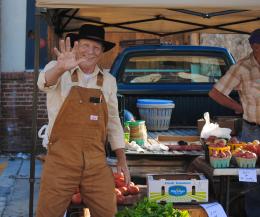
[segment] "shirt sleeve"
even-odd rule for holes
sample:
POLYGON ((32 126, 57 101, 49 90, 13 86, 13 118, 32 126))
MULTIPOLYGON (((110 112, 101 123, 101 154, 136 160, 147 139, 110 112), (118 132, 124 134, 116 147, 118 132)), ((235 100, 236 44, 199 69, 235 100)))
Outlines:
POLYGON ((60 82, 60 77, 58 80, 56 84, 51 86, 49 86, 47 87, 46 85, 45 72, 52 68, 56 65, 57 61, 52 61, 50 62, 49 62, 39 74, 38 80, 37 84, 39 89, 45 92, 48 92, 52 90, 56 89, 57 86, 60 82))
POLYGON ((232 90, 237 89, 238 89, 240 82, 240 74, 239 70, 240 66, 238 65, 233 65, 226 73, 214 86, 214 88, 218 90, 220 92, 227 96, 229 95, 232 90))
POLYGON ((124 134, 122 126, 120 121, 118 109, 117 90, 116 80, 114 79, 115 78, 111 79, 111 92, 109 98, 107 102, 108 112, 108 128, 107 126, 108 134, 108 141, 109 141, 111 145, 111 149, 114 150, 122 148, 125 148, 124 134))

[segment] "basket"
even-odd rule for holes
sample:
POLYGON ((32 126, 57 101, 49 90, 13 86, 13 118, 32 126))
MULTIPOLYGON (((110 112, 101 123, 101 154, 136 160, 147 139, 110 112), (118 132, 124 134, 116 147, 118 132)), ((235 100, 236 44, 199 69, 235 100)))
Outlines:
POLYGON ((213 150, 216 150, 217 152, 221 151, 225 152, 226 151, 230 151, 230 147, 229 146, 221 147, 213 147, 205 143, 205 140, 204 143, 202 139, 202 144, 204 144, 205 156, 206 163, 207 162, 211 163, 210 162, 210 157, 212 154, 213 150))
POLYGON ((242 148, 242 150, 245 145, 245 143, 228 143, 228 146, 232 147, 231 148, 231 150, 236 150, 238 148, 242 148))
POLYGON ((216 152, 223 151, 221 152, 230 151, 230 146, 220 147, 218 147, 208 146, 209 151, 209 155, 212 155, 213 150, 218 151, 216 152))
POLYGON ((257 159, 258 158, 248 158, 236 157, 236 161, 238 165, 238 167, 243 168, 255 168, 256 163, 257 159))
POLYGON ((230 163, 230 161, 231 157, 221 158, 210 157, 210 163, 213 168, 225 168, 229 167, 230 163))
POLYGON ((172 110, 175 106, 174 102, 171 100, 150 99, 149 99, 138 99, 137 102, 137 107, 139 108, 139 112, 141 119, 145 120, 147 129, 151 131, 161 131, 168 130, 170 125, 172 110))

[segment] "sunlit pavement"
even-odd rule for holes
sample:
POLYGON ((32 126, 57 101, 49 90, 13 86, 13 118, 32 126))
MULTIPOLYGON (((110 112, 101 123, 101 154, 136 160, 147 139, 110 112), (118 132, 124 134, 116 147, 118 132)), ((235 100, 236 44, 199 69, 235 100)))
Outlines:
MULTIPOLYGON (((30 172, 30 159, 25 156, 20 157, 14 156, 8 155, 10 156, 0 156, 0 217, 25 217, 29 216, 29 198, 30 186, 29 182, 30 172)), ((35 208, 37 201, 39 188, 41 169, 42 171, 42 163, 38 160, 36 160, 35 171, 34 206, 35 208)))

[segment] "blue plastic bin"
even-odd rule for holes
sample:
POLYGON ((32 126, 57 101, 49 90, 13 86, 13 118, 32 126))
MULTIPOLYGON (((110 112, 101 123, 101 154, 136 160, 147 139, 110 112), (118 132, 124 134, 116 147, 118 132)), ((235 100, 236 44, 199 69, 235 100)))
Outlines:
POLYGON ((172 111, 175 106, 175 105, 174 101, 170 100, 154 99, 138 99, 137 101, 137 105, 141 119, 145 120, 147 129, 153 131, 162 131, 167 130, 169 129, 172 111))

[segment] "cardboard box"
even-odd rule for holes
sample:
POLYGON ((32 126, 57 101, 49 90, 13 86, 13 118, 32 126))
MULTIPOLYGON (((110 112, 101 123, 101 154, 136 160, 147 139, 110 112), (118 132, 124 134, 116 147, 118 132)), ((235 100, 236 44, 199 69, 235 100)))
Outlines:
MULTIPOLYGON (((211 121, 211 122, 218 123, 220 127, 224 128, 228 128, 232 130, 231 135, 234 136, 238 135, 241 130, 242 126, 242 121, 241 117, 231 116, 215 116, 211 121)), ((199 133, 200 133, 205 123, 205 121, 204 119, 201 119, 197 120, 197 126, 199 133)))
POLYGON ((149 199, 158 202, 176 202, 174 203, 183 202, 208 202, 208 181, 203 174, 185 173, 181 174, 180 172, 175 174, 147 174, 148 196, 149 199))

